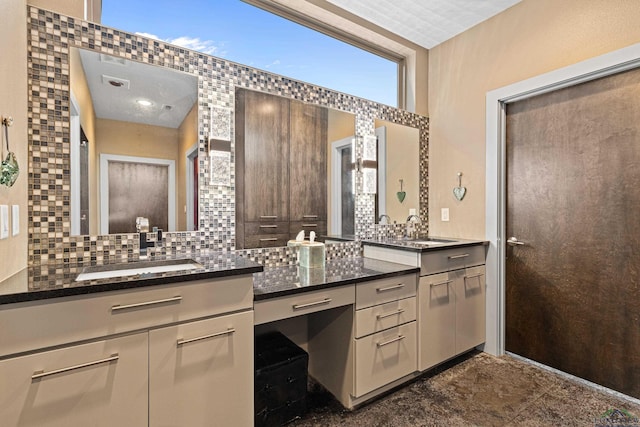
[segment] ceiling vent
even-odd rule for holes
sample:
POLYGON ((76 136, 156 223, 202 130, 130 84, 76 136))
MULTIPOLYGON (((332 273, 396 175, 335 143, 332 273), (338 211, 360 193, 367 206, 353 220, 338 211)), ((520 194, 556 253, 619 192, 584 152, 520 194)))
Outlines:
POLYGON ((103 74, 102 77, 102 83, 106 85, 118 88, 129 89, 130 89, 130 81, 126 79, 119 78, 103 74))
POLYGON ((125 66, 127 65, 127 61, 126 59, 113 56, 104 54, 100 54, 100 61, 104 63, 116 64, 117 65, 125 66))

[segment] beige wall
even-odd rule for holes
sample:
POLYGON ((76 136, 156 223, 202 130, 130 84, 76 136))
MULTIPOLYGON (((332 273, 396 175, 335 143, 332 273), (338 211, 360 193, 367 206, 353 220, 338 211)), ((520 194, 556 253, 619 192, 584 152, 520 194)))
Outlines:
POLYGON ((633 44, 640 42, 640 6, 637 0, 526 0, 487 21, 430 50, 428 79, 429 85, 430 146, 429 163, 429 230, 432 235, 477 238, 485 238, 485 96, 488 91, 633 44), (460 203, 453 197, 452 190, 457 184, 456 172, 463 172, 462 185, 467 187, 467 196, 460 203), (450 208, 450 222, 440 222, 440 210, 443 206, 450 208))
MULTIPOLYGON (((3 18, 3 22, 0 26, 0 79, 2 83, 2 96, 0 96, 0 117, 11 116, 14 120, 13 126, 9 128, 9 136, 10 148, 16 155, 20 168, 20 174, 15 184, 11 188, 0 184, 0 205, 8 205, 11 212, 11 205, 18 205, 20 210, 19 221, 21 230, 17 236, 11 236, 11 229, 8 239, 0 240, 0 282, 27 267, 27 245, 28 241, 27 218, 27 182, 28 163, 27 154, 28 145, 27 138, 27 51, 26 6, 24 0, 1 0, 0 5, 0 14, 3 18)), ((6 157, 6 144, 3 152, 6 157)), ((5 142, 3 137, 0 141, 5 142)))
MULTIPOLYGON (((95 146, 96 160, 99 167, 99 155, 104 154, 109 154, 174 160, 177 168, 178 160, 178 129, 97 118, 96 123, 96 135, 95 146)), ((99 180, 96 179, 96 185, 89 190, 96 195, 99 200, 99 180)), ((176 200, 178 200, 183 189, 179 188, 176 191, 176 200)), ((99 225, 99 208, 97 214, 99 225)), ((97 177, 100 173, 98 166, 97 177)), ((176 213, 180 212, 177 208, 176 213)))
POLYGON ((409 209, 414 209, 419 214, 419 130, 415 128, 384 121, 376 120, 376 128, 383 126, 386 127, 386 194, 378 196, 386 198, 386 212, 379 212, 380 215, 384 213, 390 216, 391 222, 404 223, 409 215, 409 209), (403 179, 403 190, 407 195, 401 204, 396 193, 400 191, 400 179, 403 179))
POLYGON ((178 146, 178 160, 176 164, 176 185, 178 190, 176 197, 177 208, 176 213, 176 231, 187 230, 186 215, 186 182, 187 164, 186 160, 187 152, 190 148, 198 143, 198 104, 196 102, 181 124, 178 130, 179 143, 178 146))

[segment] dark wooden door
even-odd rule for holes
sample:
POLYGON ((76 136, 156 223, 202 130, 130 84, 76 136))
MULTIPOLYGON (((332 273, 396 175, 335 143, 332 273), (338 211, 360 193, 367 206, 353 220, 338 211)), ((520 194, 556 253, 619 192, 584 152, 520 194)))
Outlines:
POLYGON ((509 104, 507 110, 507 200, 506 227, 507 237, 517 237, 524 245, 507 245, 506 276, 506 350, 635 397, 640 397, 640 72, 635 70, 509 104))

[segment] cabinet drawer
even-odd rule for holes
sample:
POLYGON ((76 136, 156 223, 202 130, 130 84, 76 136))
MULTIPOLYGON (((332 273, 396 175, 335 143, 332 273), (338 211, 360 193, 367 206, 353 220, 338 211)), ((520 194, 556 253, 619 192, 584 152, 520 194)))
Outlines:
POLYGON ((289 232, 289 222, 272 222, 266 221, 264 222, 247 222, 244 224, 245 228, 245 235, 248 236, 260 235, 275 234, 284 234, 289 232))
POLYGON ((355 337, 358 338, 412 321, 416 319, 416 296, 404 299, 394 301, 360 310, 356 310, 355 317, 355 337))
POLYGON ((355 301, 354 285, 346 285, 338 287, 322 290, 299 293, 294 295, 264 300, 256 301, 254 305, 254 310, 255 324, 262 324, 277 320, 284 319, 351 304, 355 301))
POLYGON ((376 389, 412 373, 417 370, 416 322, 415 321, 359 339, 355 339, 355 373, 354 396, 359 397, 376 389))
POLYGON ((267 234, 253 235, 251 236, 245 235, 245 248, 254 248, 273 247, 286 246, 289 239, 289 233, 285 234, 267 234))
POLYGON ((356 309, 360 309, 396 300, 410 297, 416 295, 417 279, 417 275, 412 274, 402 276, 394 277, 356 284, 356 309))
POLYGON ((316 235, 322 234, 326 234, 327 226, 326 221, 313 220, 295 221, 290 223, 289 230, 290 234, 295 235, 300 231, 304 230, 307 237, 309 233, 311 231, 316 232, 316 235))
POLYGON ((237 276, 124 290, 6 305, 0 306, 0 319, 2 323, 0 330, 0 356, 88 339, 126 332, 228 312, 251 308, 253 303, 253 284, 251 275, 237 276))
POLYGON ((433 251, 423 253, 421 257, 421 270, 420 275, 432 274, 447 271, 483 264, 485 263, 485 246, 480 245, 466 247, 456 248, 433 251))
POLYGON ((147 426, 148 388, 147 378, 148 334, 144 332, 127 336, 23 356, 0 361, 0 404, 3 426, 36 426, 40 427, 65 426, 147 426))
POLYGON ((253 313, 249 311, 152 330, 149 334, 149 426, 195 426, 216 425, 253 426, 253 346, 254 340, 253 313))

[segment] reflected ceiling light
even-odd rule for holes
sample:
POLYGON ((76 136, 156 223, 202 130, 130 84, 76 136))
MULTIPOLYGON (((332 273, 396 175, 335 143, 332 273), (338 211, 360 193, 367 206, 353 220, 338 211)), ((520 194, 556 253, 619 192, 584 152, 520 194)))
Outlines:
POLYGON ((152 104, 152 102, 147 100, 141 99, 136 101, 138 102, 137 103, 142 106, 147 107, 151 106, 152 104))

